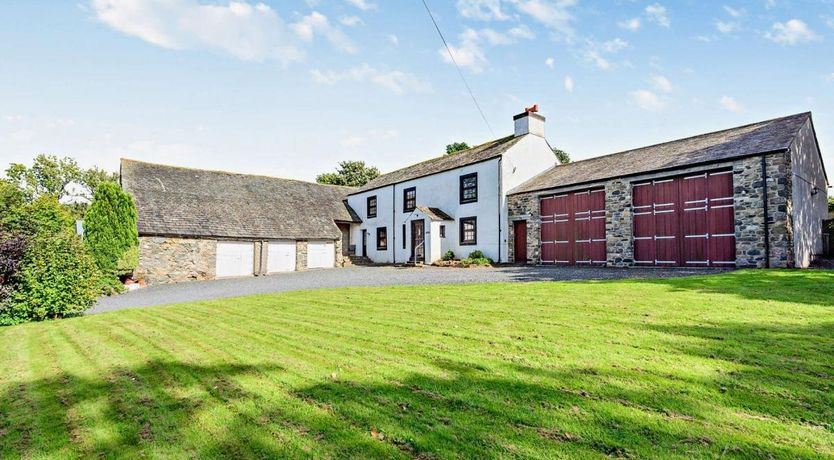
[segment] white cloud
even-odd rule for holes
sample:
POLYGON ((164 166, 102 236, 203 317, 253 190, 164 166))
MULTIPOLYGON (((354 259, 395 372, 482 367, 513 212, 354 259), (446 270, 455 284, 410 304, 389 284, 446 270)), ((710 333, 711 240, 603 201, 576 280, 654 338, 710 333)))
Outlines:
POLYGON ((112 28, 125 34, 136 37, 158 46, 170 49, 205 49, 218 50, 244 60, 256 61, 277 60, 286 63, 300 60, 304 53, 295 43, 284 22, 271 7, 263 3, 251 4, 244 0, 213 4, 201 4, 194 0, 92 0, 91 5, 98 20, 112 28))
POLYGON ((776 0, 765 0, 765 9, 768 10, 769 10, 775 7, 776 5, 776 0))
POLYGON ((508 32, 509 35, 515 38, 522 39, 531 39, 535 38, 535 35, 530 28, 523 24, 512 28, 508 32))
POLYGON ((383 71, 375 68, 365 62, 361 65, 342 72, 331 71, 322 71, 317 69, 311 70, 311 76, 316 83, 332 86, 342 81, 369 82, 396 94, 415 93, 429 93, 433 91, 431 85, 412 74, 397 70, 389 71, 383 71))
POLYGON ((365 145, 367 139, 362 136, 350 136, 343 139, 339 143, 344 147, 352 148, 359 147, 365 145))
POLYGON ((551 69, 554 69, 555 65, 555 61, 554 58, 550 57, 549 57, 545 59, 545 65, 551 69))
POLYGON ((726 4, 723 8, 727 14, 731 16, 731 17, 738 18, 744 15, 744 10, 742 9, 737 9, 727 5, 726 4))
POLYGON ((743 107, 732 97, 724 95, 720 98, 719 103, 724 109, 735 113, 739 113, 743 111, 743 107))
POLYGON ((11 123, 16 122, 23 120, 23 115, 19 114, 8 114, 3 116, 4 120, 11 123))
POLYGON ((659 3, 655 3, 646 7, 645 12, 649 21, 654 22, 663 27, 669 28, 671 24, 666 7, 659 3))
POLYGON ((609 60, 610 56, 619 52, 628 47, 628 43, 620 38, 616 38, 602 43, 596 43, 592 41, 588 41, 586 48, 583 53, 584 60, 592 63, 598 68, 602 70, 609 70, 613 68, 613 64, 609 60))
POLYGON ((388 41, 394 46, 396 47, 399 46, 399 40, 397 36, 398 35, 390 34, 387 37, 388 41))
POLYGON ((605 42, 601 45, 601 49, 607 53, 616 53, 628 47, 628 43, 620 38, 615 38, 614 40, 610 40, 605 42))
POLYGON ((378 7, 376 4, 370 3, 365 0, 345 0, 350 4, 359 9, 365 11, 374 10, 378 7))
POLYGON ((339 19, 340 24, 344 25, 348 27, 354 27, 363 24, 363 22, 361 18, 357 16, 344 16, 339 19))
POLYGON ((651 78, 652 85, 659 91, 664 93, 668 93, 672 92, 674 88, 671 82, 665 76, 657 75, 653 75, 651 78))
POLYGON ((623 21, 619 22, 619 27, 632 31, 636 31, 640 29, 642 25, 640 18, 633 18, 623 21))
POLYGON ((729 34, 738 31, 740 27, 739 23, 734 21, 729 21, 715 20, 715 26, 718 31, 725 34, 729 34))
POLYGON ((710 43, 718 39, 714 36, 708 35, 699 35, 694 38, 697 40, 706 43, 710 43))
POLYGON ((777 22, 772 26, 771 30, 765 34, 766 38, 774 42, 785 45, 795 45, 801 43, 819 40, 820 38, 814 31, 810 29, 806 23, 798 19, 792 19, 784 23, 777 22))
POLYGON ((830 17, 826 17, 828 18, 825 18, 825 23, 827 27, 834 29, 834 18, 830 17))
MULTIPOLYGON (((454 61, 461 67, 466 68, 475 73, 483 72, 488 63, 485 46, 498 46, 516 43, 518 39, 527 39, 532 38, 532 34, 527 34, 517 31, 513 32, 518 28, 511 29, 508 33, 502 33, 488 28, 477 30, 469 28, 459 35, 460 45, 449 44, 449 49, 454 57, 454 61)), ((448 63, 453 62, 446 48, 442 48, 437 51, 442 59, 448 63)))
POLYGON ((570 8, 576 4, 576 0, 507 0, 511 3, 521 12, 528 15, 535 20, 552 30, 563 34, 569 36, 573 35, 573 30, 571 24, 573 17, 570 12, 570 8))
POLYGON ((834 73, 832 73, 825 76, 824 77, 825 80, 829 82, 834 82, 834 73))
POLYGON ((353 53, 357 52, 357 48, 349 38, 339 29, 331 25, 327 17, 318 12, 314 11, 310 15, 304 16, 297 22, 290 26, 299 38, 306 42, 312 42, 316 35, 323 35, 335 48, 348 53, 353 53))
POLYGON ((459 12, 465 18, 480 20, 484 21, 497 20, 502 21, 510 18, 502 11, 501 4, 501 0, 458 0, 456 5, 459 12))
POLYGON ((574 90, 574 81, 572 77, 568 75, 568 76, 565 77, 564 82, 564 87, 567 92, 572 93, 574 90))
POLYGON ((661 111, 666 108, 667 102, 656 94, 648 90, 639 90, 629 93, 630 100, 643 110, 655 112, 661 111))

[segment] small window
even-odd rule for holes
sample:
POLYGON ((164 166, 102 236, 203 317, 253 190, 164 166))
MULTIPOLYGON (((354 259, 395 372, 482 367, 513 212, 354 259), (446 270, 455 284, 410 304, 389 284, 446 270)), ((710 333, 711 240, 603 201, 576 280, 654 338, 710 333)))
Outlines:
POLYGON ((403 211, 408 212, 414 211, 416 208, 416 187, 412 187, 404 190, 403 195, 404 204, 403 211))
POLYGON ((405 249, 406 249, 406 224, 402 224, 402 248, 405 249))
POLYGON ((377 229, 377 250, 387 250, 387 227, 381 227, 377 229))
POLYGON ((460 176, 460 204, 478 202, 478 178, 477 173, 474 173, 460 176))
POLYGON ((377 196, 371 196, 367 198, 367 218, 373 218, 377 217, 377 196))
POLYGON ((440 238, 446 238, 446 226, 444 225, 440 225, 439 230, 439 232, 440 238))
POLYGON ((469 217, 467 218, 460 218, 460 245, 473 245, 477 244, 477 217, 469 217))

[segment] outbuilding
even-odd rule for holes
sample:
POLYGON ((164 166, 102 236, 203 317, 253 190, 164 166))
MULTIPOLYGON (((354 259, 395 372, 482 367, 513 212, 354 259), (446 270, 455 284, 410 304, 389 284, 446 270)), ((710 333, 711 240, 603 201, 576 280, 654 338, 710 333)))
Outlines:
POLYGON ((278 178, 167 166, 122 159, 121 164, 121 182, 124 189, 133 195, 137 205, 139 240, 139 266, 134 275, 151 283, 167 283, 194 280, 251 276, 317 268, 331 268, 343 265, 349 244, 350 225, 361 221, 344 200, 351 188, 331 186, 278 178))
POLYGON ((810 112, 552 167, 509 192, 510 261, 535 264, 631 266, 739 267, 807 267, 823 250, 823 222, 826 218, 828 182, 810 112))

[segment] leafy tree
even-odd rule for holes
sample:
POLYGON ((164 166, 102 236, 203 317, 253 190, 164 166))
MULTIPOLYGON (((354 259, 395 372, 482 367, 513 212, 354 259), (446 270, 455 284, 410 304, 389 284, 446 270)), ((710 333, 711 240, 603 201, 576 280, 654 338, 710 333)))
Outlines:
POLYGON ((557 148, 553 148, 552 150, 554 154, 557 158, 560 164, 567 164, 571 162, 571 160, 569 154, 563 150, 557 148))
POLYGON ((463 142, 453 142, 453 143, 446 145, 446 155, 451 155, 456 154, 462 151, 469 149, 471 147, 467 143, 463 142))
POLYGON ((55 196, 46 194, 37 198, 32 202, 17 206, 4 215, 0 216, 0 230, 4 230, 8 233, 32 236, 39 234, 55 234, 64 231, 73 231, 74 225, 74 220, 64 207, 62 207, 55 196))
POLYGON ((138 262, 138 244, 137 213, 134 201, 130 194, 124 191, 114 182, 105 182, 98 186, 84 220, 84 240, 99 269, 103 274, 117 276, 129 273, 135 269, 138 262))
POLYGON ((10 297, 0 305, 0 325, 18 324, 23 322, 65 317, 78 315, 92 306, 98 296, 100 275, 94 261, 79 237, 68 230, 56 234, 40 233, 31 242, 20 265, 17 287, 10 297))
POLYGON ((317 176, 316 181, 321 184, 335 185, 357 187, 362 186, 380 175, 379 170, 375 167, 369 167, 362 161, 344 161, 339 163, 339 167, 335 173, 325 173, 317 176))
POLYGON ((22 190, 9 180, 0 180, 0 216, 6 216, 14 209, 24 205, 26 197, 22 190))
POLYGON ((81 169, 75 160, 69 157, 59 158, 57 156, 40 154, 36 156, 31 167, 18 163, 13 163, 7 168, 6 173, 8 180, 17 185, 29 201, 46 194, 54 195, 61 199, 70 198, 74 199, 91 197, 94 193, 97 186, 103 182, 116 180, 117 176, 115 173, 110 173, 95 167, 88 169, 81 169), (76 184, 80 186, 80 191, 69 185, 76 184))
POLYGON ((834 196, 829 196, 828 199, 828 208, 829 212, 834 212, 834 196))

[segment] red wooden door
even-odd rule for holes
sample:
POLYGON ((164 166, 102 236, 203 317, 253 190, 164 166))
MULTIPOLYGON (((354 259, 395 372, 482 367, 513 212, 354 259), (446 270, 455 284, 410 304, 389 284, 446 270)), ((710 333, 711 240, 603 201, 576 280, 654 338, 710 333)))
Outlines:
POLYGON ((527 221, 514 221, 514 261, 517 263, 525 263, 528 261, 527 248, 527 221))
POLYGON ((543 263, 568 264, 604 264, 606 260, 605 217, 605 190, 588 190, 549 197, 541 200, 542 225, 541 230, 541 258, 543 263))
POLYGON ((732 175, 731 171, 718 171, 636 184, 633 188, 635 263, 642 265, 719 266, 735 265, 735 236, 732 175))

